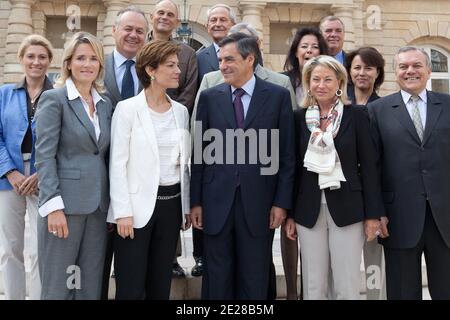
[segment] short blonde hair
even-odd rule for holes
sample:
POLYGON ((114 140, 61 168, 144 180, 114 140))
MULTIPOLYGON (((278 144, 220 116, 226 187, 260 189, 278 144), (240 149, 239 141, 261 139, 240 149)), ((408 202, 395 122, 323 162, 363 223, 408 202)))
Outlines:
POLYGON ((44 37, 35 33, 24 38, 19 47, 17 56, 19 60, 22 60, 28 47, 33 46, 40 46, 44 47, 47 51, 47 52, 49 59, 50 63, 51 62, 53 57, 53 48, 50 42, 44 37))
POLYGON ((334 58, 330 56, 324 55, 320 55, 307 61, 303 68, 302 73, 303 98, 300 104, 301 106, 306 108, 316 103, 315 99, 307 93, 311 92, 310 91, 310 82, 312 73, 314 69, 318 66, 322 66, 334 71, 335 74, 339 83, 339 88, 342 92, 342 95, 338 98, 345 104, 350 104, 347 94, 347 85, 348 81, 347 74, 346 70, 342 64, 334 58))
POLYGON ((96 79, 93 84, 96 90, 101 93, 105 91, 103 79, 104 79, 104 56, 103 47, 101 43, 98 38, 87 32, 76 32, 72 37, 64 50, 62 57, 62 61, 61 72, 57 80, 56 79, 55 87, 63 87, 67 79, 72 76, 71 70, 69 70, 69 63, 76 49, 79 45, 84 43, 91 45, 92 48, 100 64, 99 72, 96 79))

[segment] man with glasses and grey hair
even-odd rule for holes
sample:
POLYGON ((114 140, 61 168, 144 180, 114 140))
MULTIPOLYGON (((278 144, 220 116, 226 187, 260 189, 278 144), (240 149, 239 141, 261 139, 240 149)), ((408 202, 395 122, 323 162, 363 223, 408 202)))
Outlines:
POLYGON ((450 95, 426 90, 431 71, 431 62, 429 56, 423 49, 411 46, 400 48, 394 59, 395 75, 400 91, 372 102, 368 106, 373 134, 379 153, 379 165, 385 210, 388 220, 381 220, 381 243, 385 247, 387 299, 422 299, 421 257, 424 252, 427 269, 428 287, 432 299, 450 299, 450 115, 450 95))

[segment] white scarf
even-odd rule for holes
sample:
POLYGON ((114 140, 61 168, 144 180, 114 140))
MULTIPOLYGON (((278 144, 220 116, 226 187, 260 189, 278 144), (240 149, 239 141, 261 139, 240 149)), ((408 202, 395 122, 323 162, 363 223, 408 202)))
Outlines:
POLYGON ((311 134, 304 160, 304 166, 309 171, 316 172, 319 176, 318 182, 320 189, 330 188, 331 190, 340 188, 340 181, 346 181, 343 173, 339 157, 334 145, 334 138, 338 133, 343 113, 343 104, 339 99, 331 109, 328 115, 326 130, 322 131, 320 127, 320 112, 319 107, 315 105, 308 107, 305 116, 306 124, 311 134))

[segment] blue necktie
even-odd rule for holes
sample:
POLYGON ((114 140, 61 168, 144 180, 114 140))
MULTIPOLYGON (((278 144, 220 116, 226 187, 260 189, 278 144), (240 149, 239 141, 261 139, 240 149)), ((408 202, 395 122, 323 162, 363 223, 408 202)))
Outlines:
POLYGON ((132 60, 126 60, 124 64, 126 65, 126 69, 123 77, 121 95, 123 99, 126 99, 134 96, 135 94, 133 77, 131 71, 131 67, 135 62, 132 60))
POLYGON ((234 102, 233 101, 235 115, 237 128, 244 128, 244 109, 243 104, 241 98, 246 92, 241 88, 237 88, 234 92, 235 97, 234 102))

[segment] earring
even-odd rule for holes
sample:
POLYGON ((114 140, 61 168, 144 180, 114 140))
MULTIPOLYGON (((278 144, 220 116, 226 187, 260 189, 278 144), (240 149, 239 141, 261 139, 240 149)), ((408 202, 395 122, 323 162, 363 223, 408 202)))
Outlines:
POLYGON ((311 90, 309 90, 308 89, 307 94, 310 98, 314 98, 313 97, 311 94, 311 90))
POLYGON ((151 81, 154 81, 156 79, 155 76, 151 75, 150 78, 151 81))
POLYGON ((336 91, 336 96, 339 97, 341 96, 343 92, 341 91, 343 90, 339 89, 336 91))

